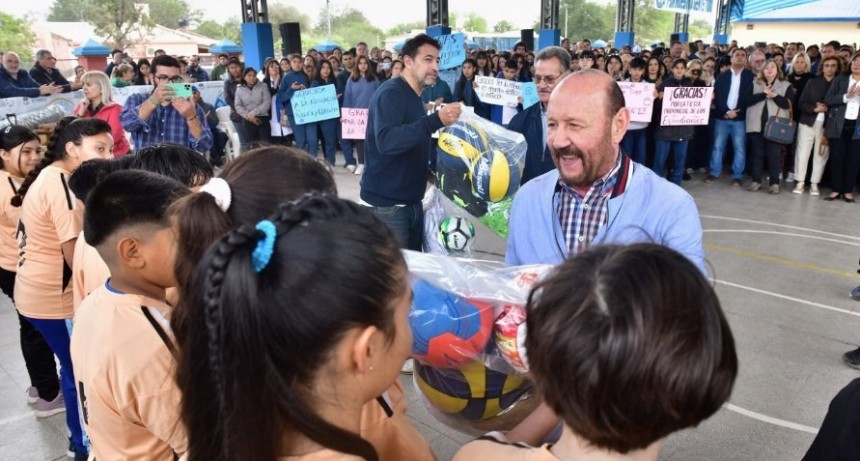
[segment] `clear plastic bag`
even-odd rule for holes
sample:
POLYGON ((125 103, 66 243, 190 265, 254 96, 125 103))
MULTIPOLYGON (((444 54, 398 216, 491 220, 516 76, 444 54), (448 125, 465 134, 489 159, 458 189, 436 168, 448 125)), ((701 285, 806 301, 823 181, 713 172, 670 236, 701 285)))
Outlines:
POLYGON ((416 360, 415 384, 424 402, 437 419, 451 427, 471 433, 510 428, 532 409, 531 384, 522 376, 528 370, 527 359, 523 346, 525 338, 525 306, 531 287, 551 271, 552 265, 508 267, 498 262, 473 260, 408 251, 403 251, 411 275, 414 299, 409 318, 413 334, 413 356, 416 360), (516 406, 529 407, 529 411, 518 410, 516 406))
POLYGON ((441 194, 435 186, 428 186, 423 202, 425 215, 424 220, 424 248, 427 253, 471 258, 473 254, 473 244, 477 235, 472 216, 467 213, 441 194))
POLYGON ((522 134, 511 131, 469 112, 463 112, 458 122, 441 130, 437 144, 437 183, 440 191, 455 204, 470 214, 480 219, 502 238, 507 236, 507 221, 509 217, 510 203, 519 186, 527 149, 526 141, 522 134))

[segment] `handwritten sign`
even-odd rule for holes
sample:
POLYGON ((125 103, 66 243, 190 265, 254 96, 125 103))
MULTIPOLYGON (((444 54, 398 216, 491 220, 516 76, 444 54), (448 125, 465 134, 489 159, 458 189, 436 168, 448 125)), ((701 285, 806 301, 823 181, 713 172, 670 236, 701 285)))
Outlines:
POLYGON ((478 86, 476 90, 481 101, 493 105, 514 105, 518 104, 518 99, 522 94, 521 83, 519 82, 483 76, 476 76, 475 80, 478 86))
POLYGON ((352 108, 341 108, 342 139, 357 139, 361 140, 365 139, 366 129, 367 125, 368 109, 352 108))
POLYGON ((465 47, 465 36, 461 33, 445 35, 437 37, 437 39, 441 45, 439 68, 441 70, 454 68, 460 66, 466 58, 465 47))
POLYGON ((670 87, 665 89, 663 99, 663 109, 661 115, 661 126, 692 125, 707 125, 708 121, 713 89, 712 87, 670 87))
POLYGON ((539 102, 539 97, 537 88, 535 82, 527 82, 522 84, 522 88, 523 110, 539 102))
POLYGON ((655 86, 653 83, 641 82, 617 82, 624 95, 625 105, 629 110, 632 122, 650 122, 652 118, 653 106, 653 97, 655 86))
POLYGON ((295 118, 296 124, 300 125, 325 120, 336 118, 340 116, 340 110, 337 99, 335 87, 333 84, 329 84, 295 92, 291 98, 291 104, 295 118))

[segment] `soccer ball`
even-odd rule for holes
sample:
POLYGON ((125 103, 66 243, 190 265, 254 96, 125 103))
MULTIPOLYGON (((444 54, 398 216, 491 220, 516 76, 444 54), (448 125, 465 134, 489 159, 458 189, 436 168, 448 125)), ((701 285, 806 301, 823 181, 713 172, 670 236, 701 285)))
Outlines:
POLYGON ((474 226, 468 219, 457 216, 446 218, 440 223, 438 237, 439 242, 445 249, 455 252, 460 252, 464 251, 469 243, 475 237, 475 230, 474 226))
POLYGON ((437 165, 437 186, 444 196, 446 197, 459 207, 465 210, 469 215, 480 218, 488 212, 488 207, 487 202, 480 200, 472 194, 468 169, 458 169, 450 167, 440 161, 437 165))
POLYGON ((429 405, 443 414, 452 416, 462 420, 473 421, 487 420, 501 414, 525 395, 532 386, 520 376, 507 374, 487 368, 481 361, 472 361, 456 369, 439 369, 416 363, 413 377, 415 384, 429 405))
POLYGON ((481 155, 490 150, 490 143, 489 138, 485 131, 474 122, 458 122, 441 130, 437 144, 437 161, 457 170, 464 170, 481 155))
POLYGON ((493 311, 490 304, 474 300, 468 300, 453 293, 439 288, 418 277, 412 284, 414 298, 409 317, 410 326, 413 333, 412 356, 419 362, 441 368, 452 368, 461 366, 473 360, 483 352, 492 333, 493 325, 493 311))
POLYGON ((512 368, 520 373, 526 373, 528 369, 527 354, 524 346, 526 335, 526 312, 525 307, 521 305, 510 304, 504 306, 503 311, 495 321, 494 340, 499 353, 512 368))
POLYGON ((498 149, 493 149, 476 158, 471 169, 472 192, 477 197, 485 201, 498 202, 513 195, 518 190, 520 183, 520 172, 519 165, 511 161, 504 152, 498 149))

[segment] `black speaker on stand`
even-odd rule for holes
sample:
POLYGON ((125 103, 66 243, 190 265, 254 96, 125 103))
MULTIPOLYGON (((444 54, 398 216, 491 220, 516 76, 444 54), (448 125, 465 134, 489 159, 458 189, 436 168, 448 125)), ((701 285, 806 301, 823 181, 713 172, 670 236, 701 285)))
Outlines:
POLYGON ((534 51, 535 48, 534 43, 534 29, 521 29, 521 41, 525 46, 527 51, 534 51))
POLYGON ((302 54, 301 36, 300 29, 300 24, 295 22, 291 22, 287 23, 279 23, 279 30, 282 40, 282 55, 287 56, 291 54, 302 54))

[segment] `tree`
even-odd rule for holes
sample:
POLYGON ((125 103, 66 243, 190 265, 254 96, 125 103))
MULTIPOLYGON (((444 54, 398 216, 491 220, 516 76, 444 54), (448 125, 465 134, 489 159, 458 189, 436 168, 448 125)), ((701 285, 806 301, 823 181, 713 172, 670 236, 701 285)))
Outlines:
POLYGON ((667 42, 674 28, 674 13, 656 9, 654 6, 654 0, 637 0, 635 8, 634 28, 635 34, 639 39, 640 43, 656 40, 667 42))
POLYGON ((500 20, 493 28, 494 32, 499 33, 511 31, 518 28, 506 20, 500 20))
POLYGON ((50 8, 47 20, 53 22, 72 22, 85 21, 88 10, 88 2, 85 0, 55 0, 50 8))
MULTIPOLYGON (((379 42, 384 34, 382 30, 372 25, 362 12, 351 8, 345 8, 338 11, 332 11, 331 22, 332 35, 331 39, 335 42, 346 48, 350 47, 361 41, 368 43, 371 47, 379 42)), ((328 26, 324 8, 314 31, 316 39, 321 39, 327 37, 328 33, 328 26)), ((304 37, 303 33, 303 43, 305 43, 304 37)))
POLYGON ((689 24, 688 30, 690 38, 690 40, 703 39, 706 43, 710 43, 710 38, 713 33, 713 25, 704 19, 699 19, 689 24))
POLYGON ((193 10, 187 0, 145 0, 137 3, 145 3, 149 4, 149 14, 152 20, 157 24, 173 29, 179 28, 179 20, 197 20, 202 18, 203 14, 200 10, 193 10))
POLYGON ((193 32, 198 34, 218 40, 226 38, 238 44, 241 44, 241 35, 240 22, 238 17, 228 19, 225 23, 222 24, 212 20, 206 20, 200 23, 193 32))
POLYGON ((87 22, 94 26, 96 33, 104 37, 108 45, 124 50, 133 40, 136 36, 143 35, 151 29, 155 23, 142 9, 135 5, 134 0, 89 0, 92 6, 87 15, 87 22))
MULTIPOLYGON (((607 40, 614 36, 616 6, 612 5, 601 5, 584 0, 563 0, 560 9, 562 16, 559 21, 561 25, 567 24, 568 30, 572 41, 587 39, 593 40, 602 39, 607 40), (566 10, 568 12, 567 23, 563 15, 566 10)), ((539 28, 541 24, 537 23, 534 28, 539 28)))
POLYGON ((35 37, 29 28, 28 24, 25 20, 14 17, 7 13, 0 11, 0 50, 11 51, 18 53, 19 57, 22 62, 27 62, 33 60, 32 48, 35 42, 35 37))
POLYGON ((386 37, 389 37, 399 35, 410 32, 416 29, 420 29, 422 30, 426 28, 426 21, 416 21, 408 23, 402 23, 395 26, 389 29, 386 33, 386 37))
POLYGON ((474 12, 469 12, 466 19, 463 24, 462 28, 466 31, 481 33, 485 33, 489 31, 488 25, 485 19, 474 12))

